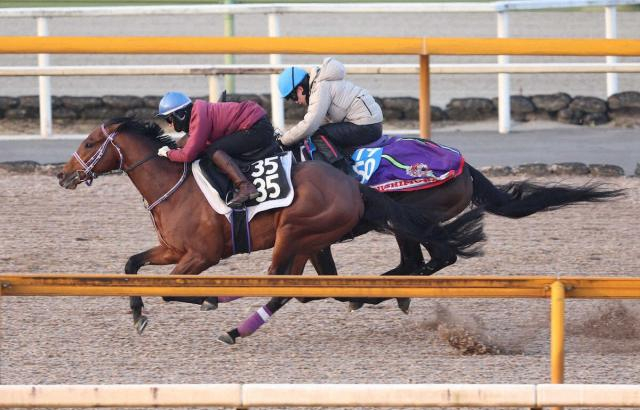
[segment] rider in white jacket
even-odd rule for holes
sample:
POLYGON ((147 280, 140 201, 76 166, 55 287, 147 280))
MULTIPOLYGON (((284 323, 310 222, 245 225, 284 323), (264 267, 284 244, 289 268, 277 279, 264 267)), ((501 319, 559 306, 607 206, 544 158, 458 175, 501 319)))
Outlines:
POLYGON ((342 169, 348 168, 348 161, 331 144, 348 149, 368 144, 381 137, 383 116, 381 108, 367 90, 345 80, 345 66, 331 57, 325 59, 320 67, 316 67, 309 73, 298 67, 289 67, 280 74, 279 87, 283 97, 294 100, 298 104, 308 106, 308 110, 302 121, 287 131, 280 139, 281 144, 287 146, 293 145, 310 136, 318 152, 329 162, 342 169))

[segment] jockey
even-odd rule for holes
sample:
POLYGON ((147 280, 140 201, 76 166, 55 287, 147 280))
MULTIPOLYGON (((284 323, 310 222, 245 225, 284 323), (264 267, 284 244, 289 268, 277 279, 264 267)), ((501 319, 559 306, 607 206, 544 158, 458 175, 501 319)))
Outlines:
POLYGON ((248 200, 253 199, 259 196, 257 189, 244 175, 236 163, 230 157, 251 151, 268 147, 273 141, 274 130, 263 108, 253 101, 211 103, 201 100, 193 101, 182 92, 167 92, 160 102, 157 116, 166 119, 176 132, 184 132, 190 135, 183 148, 174 149, 164 146, 159 149, 158 155, 163 156, 174 162, 192 162, 205 151, 219 170, 228 176, 236 188, 236 192, 228 205, 232 207, 238 207, 248 200))
POLYGON ((309 73, 298 67, 288 67, 279 76, 279 88, 282 96, 308 108, 303 120, 283 134, 279 139, 279 143, 284 146, 294 145, 309 136, 320 154, 313 159, 323 157, 334 166, 348 173, 351 171, 350 159, 346 158, 331 145, 349 149, 371 143, 381 137, 383 116, 381 108, 368 91, 345 80, 345 66, 333 58, 329 57, 324 60, 321 66, 314 69, 309 73))

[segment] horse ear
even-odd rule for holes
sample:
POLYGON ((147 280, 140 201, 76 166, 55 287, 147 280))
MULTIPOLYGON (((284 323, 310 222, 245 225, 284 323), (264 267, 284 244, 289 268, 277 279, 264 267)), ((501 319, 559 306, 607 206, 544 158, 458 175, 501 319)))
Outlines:
POLYGON ((224 90, 223 91, 218 99, 218 102, 226 102, 227 92, 228 91, 224 90))

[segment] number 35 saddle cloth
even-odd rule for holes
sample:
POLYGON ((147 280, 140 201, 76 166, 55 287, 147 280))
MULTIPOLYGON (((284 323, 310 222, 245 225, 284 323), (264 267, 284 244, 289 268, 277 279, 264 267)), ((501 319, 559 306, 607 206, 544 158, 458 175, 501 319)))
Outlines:
POLYGON ((294 198, 294 190, 291 182, 292 152, 287 152, 246 163, 238 163, 248 180, 252 182, 259 192, 258 197, 245 203, 246 207, 241 209, 232 209, 226 203, 233 195, 233 185, 226 175, 222 174, 213 164, 209 158, 204 157, 192 163, 192 170, 196 183, 215 212, 225 215, 231 226, 233 254, 251 252, 250 220, 258 213, 275 208, 285 207, 291 204, 294 198))
MULTIPOLYGON (((249 181, 253 183, 259 193, 258 197, 245 203, 248 222, 258 213, 266 210, 290 205, 294 197, 294 192, 291 181, 292 154, 288 152, 272 156, 249 163, 238 163, 241 169, 249 181)), ((192 171, 197 184, 212 207, 217 213, 225 215, 229 220, 233 211, 227 204, 227 200, 233 196, 233 185, 230 180, 215 167, 209 158, 204 157, 192 163, 192 171)))

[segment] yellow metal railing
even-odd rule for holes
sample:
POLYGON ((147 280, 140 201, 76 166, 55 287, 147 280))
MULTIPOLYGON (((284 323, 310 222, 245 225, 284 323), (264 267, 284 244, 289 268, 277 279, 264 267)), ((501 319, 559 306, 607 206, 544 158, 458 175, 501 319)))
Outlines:
POLYGON ((472 277, 387 277, 365 276, 333 277, 268 276, 185 276, 77 274, 1 274, 0 279, 0 296, 161 296, 169 294, 176 296, 235 296, 264 297, 272 296, 295 297, 404 297, 435 298, 551 298, 551 382, 560 384, 564 382, 564 298, 588 298, 609 299, 640 298, 640 278, 576 277, 519 276, 515 277, 482 276, 472 277))
POLYGON ((0 36, 0 53, 95 54, 222 54, 232 52, 236 54, 317 54, 416 55, 549 55, 576 56, 640 56, 640 39, 608 39, 494 38, 443 38, 409 37, 382 38, 370 37, 236 37, 232 38, 220 37, 64 37, 0 36))
POLYGON ((169 294, 177 296, 209 296, 213 293, 219 296, 240 296, 263 297, 267 296, 328 297, 368 297, 469 298, 551 298, 553 283, 562 283, 567 298, 587 298, 610 299, 640 298, 640 278, 584 277, 520 276, 415 277, 411 276, 391 277, 369 276, 208 276, 127 275, 119 274, 0 274, 0 290, 3 296, 161 296, 169 294))
POLYGON ((275 54, 309 54, 418 55, 420 63, 419 116, 421 136, 430 137, 429 59, 429 55, 551 55, 574 56, 640 56, 640 40, 604 39, 464 38, 431 38, 423 37, 389 38, 361 37, 298 37, 292 38, 264 37, 55 37, 0 36, 0 53, 83 54, 275 54))

